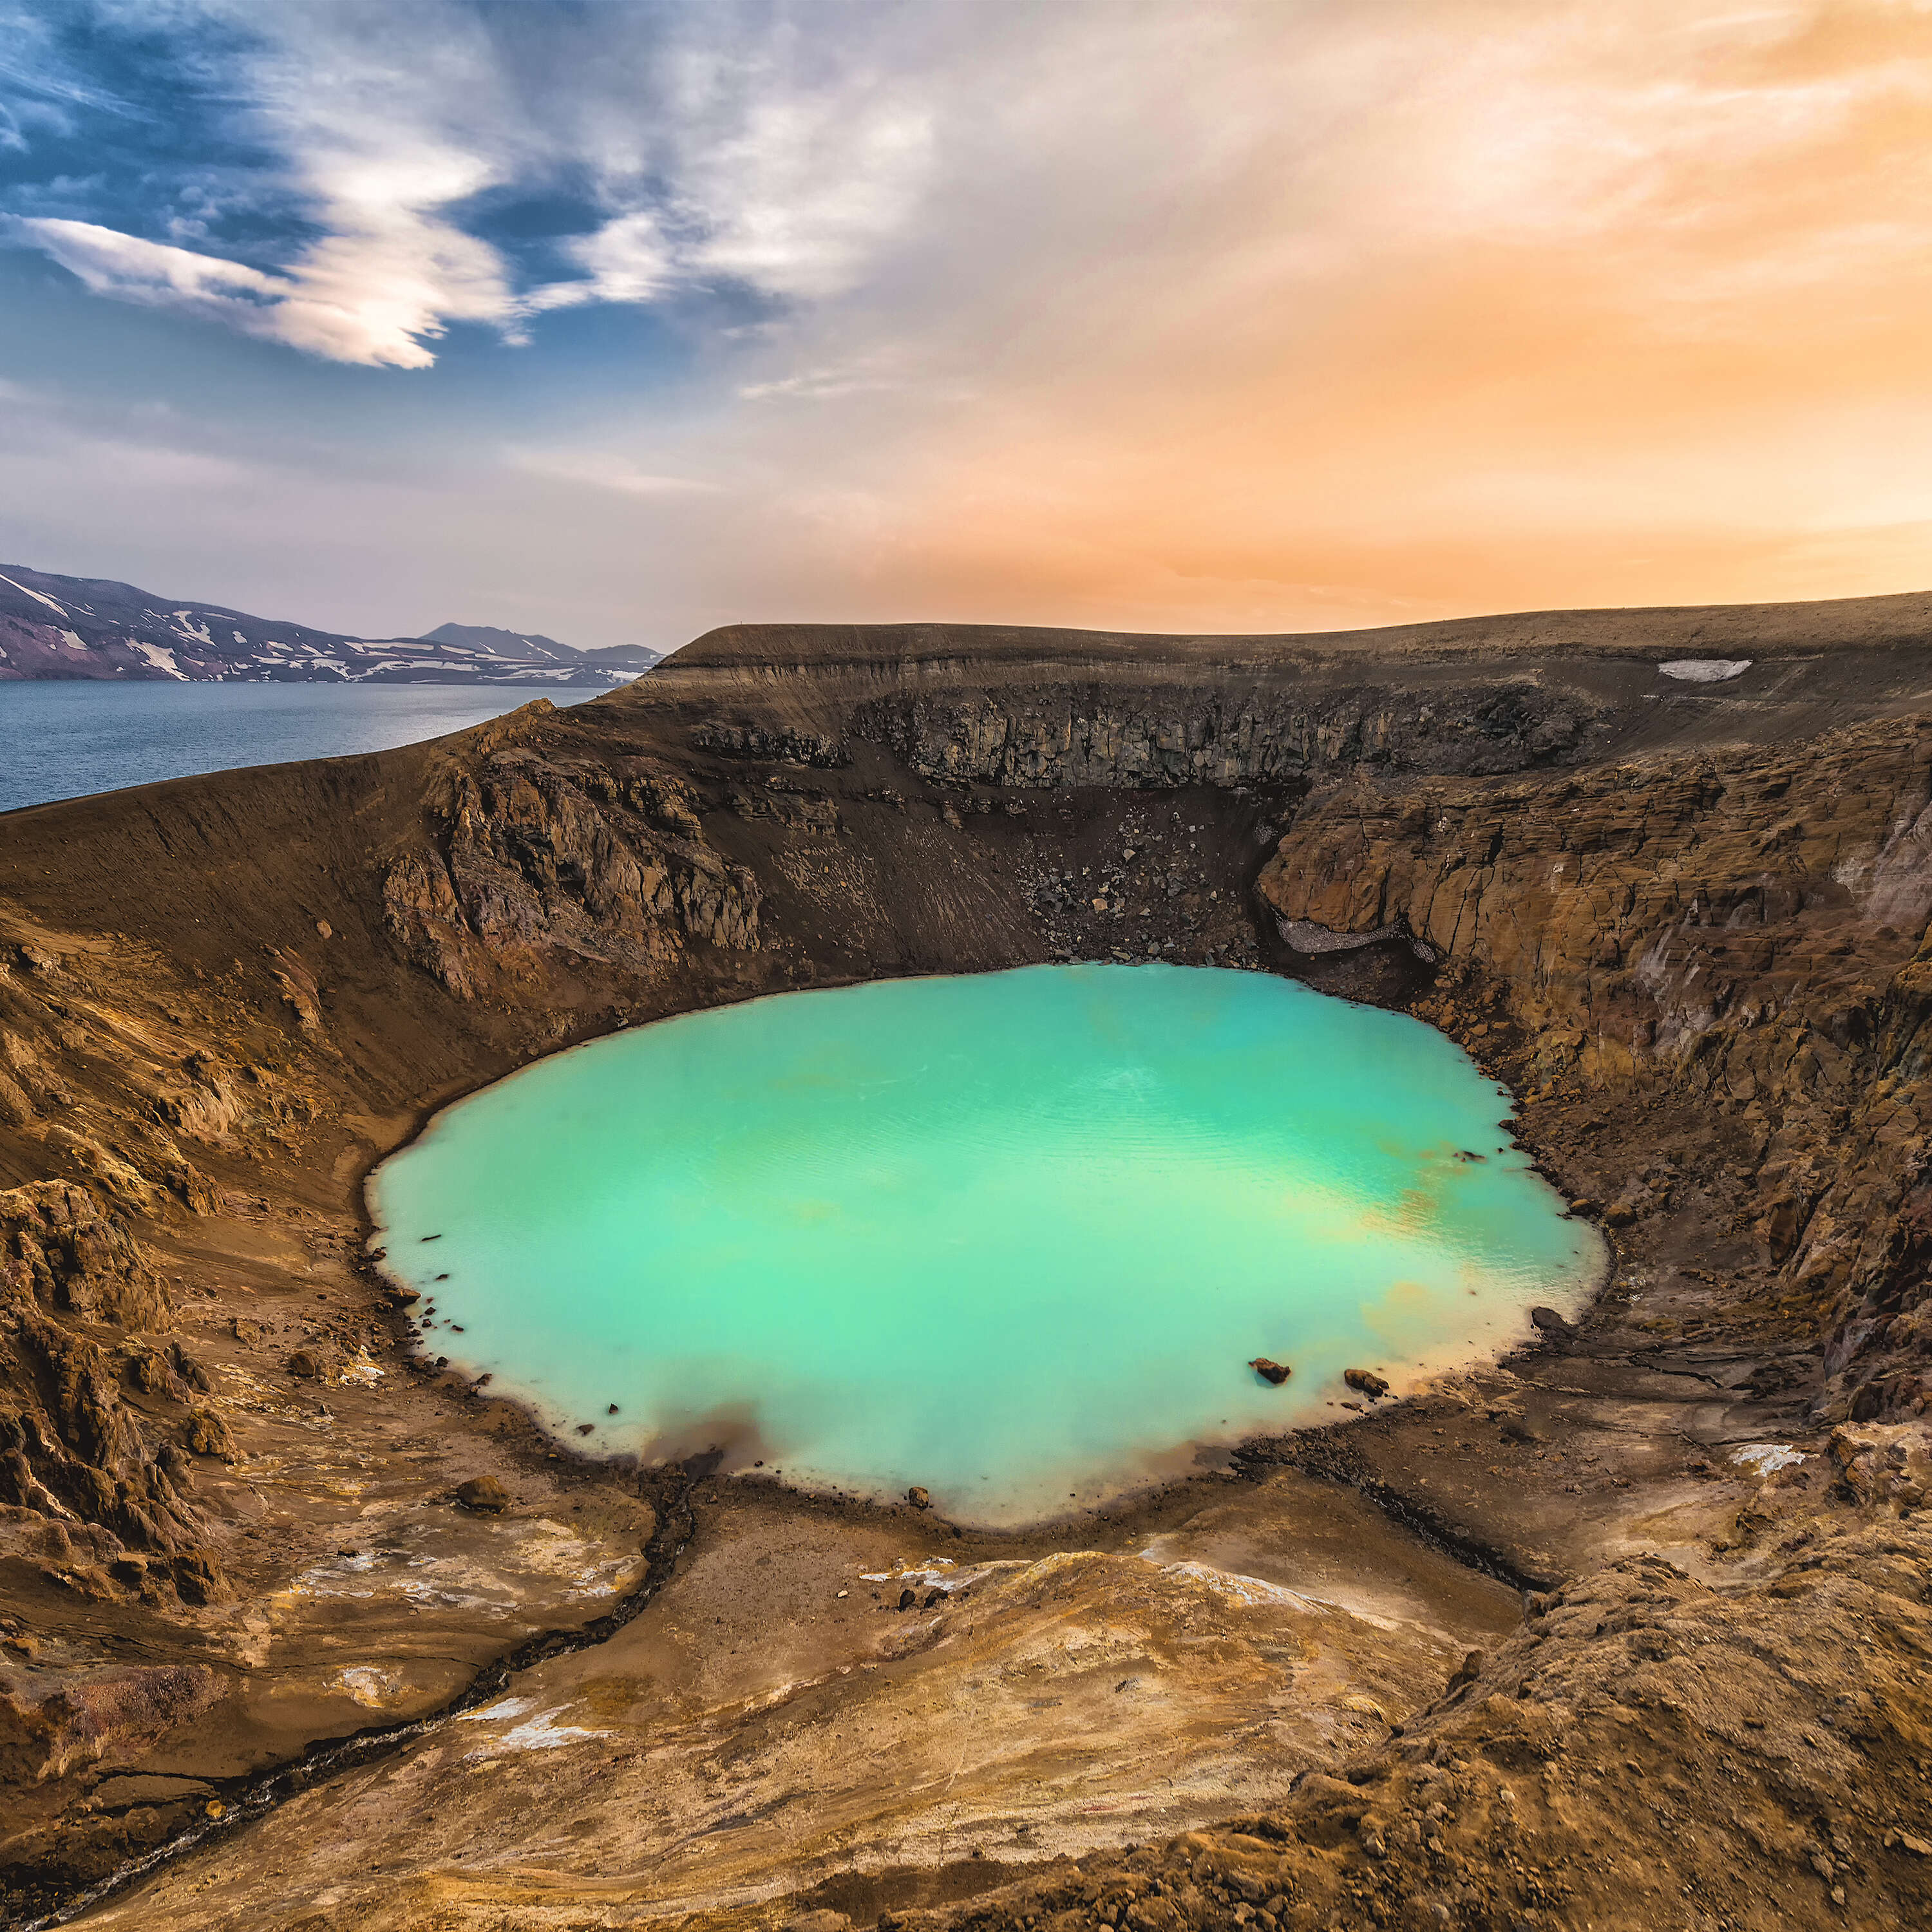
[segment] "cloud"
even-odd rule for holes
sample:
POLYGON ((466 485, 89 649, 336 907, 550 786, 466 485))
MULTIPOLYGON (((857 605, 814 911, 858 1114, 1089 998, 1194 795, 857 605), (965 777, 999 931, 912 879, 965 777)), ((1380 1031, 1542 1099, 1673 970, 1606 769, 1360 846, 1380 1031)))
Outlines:
POLYGON ((242 332, 346 362, 422 368, 434 360, 423 340, 442 334, 448 319, 505 320, 514 311, 490 252, 452 230, 435 232, 432 224, 392 214, 385 222, 368 221, 315 244, 284 273, 269 274, 243 264, 130 236, 94 224, 50 218, 11 218, 4 232, 50 256, 95 294, 226 323, 242 332))
POLYGON ((647 497, 670 497, 718 494, 722 486, 713 482, 645 471, 622 454, 593 451, 553 452, 512 449, 506 452, 508 460, 519 469, 536 476, 627 495, 647 497))
POLYGON ((553 283, 533 289, 520 300, 520 310, 526 316, 591 302, 641 304, 663 294, 672 286, 675 274, 674 250, 664 235, 659 218, 650 211, 638 211, 611 219, 590 236, 572 238, 564 245, 564 254, 586 273, 580 278, 553 283))
MULTIPOLYGON (((94 293, 190 312, 332 359, 424 368, 449 326, 475 322, 521 340, 532 317, 593 303, 635 304, 740 288, 775 303, 817 300, 850 288, 916 207, 932 136, 916 74, 882 72, 862 58, 865 9, 826 16, 826 31, 808 34, 787 5, 500 10, 443 0, 391 10, 350 0, 186 0, 164 9, 136 3, 93 8, 104 38, 116 28, 194 43, 221 84, 172 106, 182 120, 180 159, 146 172, 161 194, 128 222, 87 221, 124 244, 18 226, 11 232, 70 266, 84 260, 94 293), (586 231, 556 238, 551 272, 520 265, 515 246, 490 231, 488 198, 555 194, 564 183, 591 218, 586 231), (255 159, 229 167, 213 223, 203 207, 195 152, 221 142, 255 159), (208 244, 200 266, 142 255, 139 244, 161 235, 208 244), (233 260, 219 242, 223 218, 238 232, 268 223, 233 260)), ((63 101, 85 106, 88 91, 70 77, 58 87, 63 101)))

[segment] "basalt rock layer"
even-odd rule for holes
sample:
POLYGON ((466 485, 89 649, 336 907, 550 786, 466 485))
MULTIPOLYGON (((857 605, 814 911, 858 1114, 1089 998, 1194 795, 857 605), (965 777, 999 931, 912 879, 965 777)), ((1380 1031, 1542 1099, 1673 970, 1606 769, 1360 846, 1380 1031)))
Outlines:
POLYGON ((566 712, 540 704, 432 746, 178 782, 10 816, 0 865, 0 1862, 22 1914, 196 1831, 216 1835, 97 1912, 153 1926, 596 1924, 926 1911, 984 1892, 986 1923, 1651 1924, 1700 1862, 1716 1856, 1803 1912, 1898 1923, 1932 1769, 1932 1713, 1917 1676, 1932 1253, 1924 1024, 1932 964, 1932 598, 1724 610, 1555 614, 1316 638, 1142 638, 976 627, 748 627, 712 634, 638 685, 566 712), (698 1006, 817 983, 1076 958, 1168 959, 1282 971, 1431 1019, 1524 1096, 1520 1135, 1617 1247, 1617 1269, 1584 1322, 1539 1328, 1505 1363, 1396 1392, 1370 1414, 1338 1383, 1333 1429, 1266 1442, 1099 1518, 993 1538, 910 1509, 795 1497, 706 1457, 658 1472, 584 1462, 430 1354, 365 1252, 360 1179, 439 1106, 560 1045, 698 1006), (1651 1898, 1586 1858, 1601 1839, 1665 1880, 1651 1898), (259 1780, 359 1734, 394 1732, 271 1787, 259 1780))

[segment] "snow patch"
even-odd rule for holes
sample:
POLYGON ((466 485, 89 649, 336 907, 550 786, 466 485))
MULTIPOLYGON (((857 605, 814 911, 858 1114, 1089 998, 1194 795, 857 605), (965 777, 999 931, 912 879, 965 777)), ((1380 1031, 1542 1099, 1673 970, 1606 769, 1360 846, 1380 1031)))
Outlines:
POLYGON ((143 655, 152 667, 181 681, 188 681, 187 674, 178 668, 172 649, 156 645, 142 640, 130 638, 127 640, 134 649, 143 655))
POLYGON ((1688 658, 1660 662, 1657 668, 1661 674, 1675 680, 1695 683, 1714 683, 1735 679, 1751 668, 1754 660, 1730 660, 1712 658, 1688 658))
POLYGON ((1731 1461, 1753 1469, 1758 1476, 1767 1476, 1782 1468, 1802 1464, 1807 1458, 1791 1445, 1772 1443, 1758 1443, 1742 1445, 1732 1450, 1731 1461))
POLYGON ((64 618, 70 615, 65 608, 53 599, 0 573, 0 580, 10 584, 13 587, 53 610, 64 618))

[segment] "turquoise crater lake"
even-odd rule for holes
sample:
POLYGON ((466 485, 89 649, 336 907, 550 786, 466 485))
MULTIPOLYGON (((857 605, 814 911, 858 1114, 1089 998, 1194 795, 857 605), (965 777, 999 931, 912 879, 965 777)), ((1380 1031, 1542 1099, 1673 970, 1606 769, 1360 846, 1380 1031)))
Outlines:
POLYGON ((1500 1126, 1510 1100, 1451 1041, 1419 1022, 1258 973, 1088 964, 778 995, 634 1029, 537 1063, 448 1109, 373 1177, 370 1200, 392 1277, 424 1292, 428 1347, 532 1406, 561 1432, 592 1424, 585 1447, 658 1456, 722 1444, 802 1484, 888 1496, 921 1484, 946 1514, 988 1522, 1025 1520, 1112 1496, 1191 1460, 1195 1446, 1335 1417, 1344 1367, 1374 1368, 1397 1389, 1526 1336, 1532 1303, 1574 1307, 1601 1265, 1599 1238, 1571 1219, 1500 1126), (1258 1355, 1292 1364, 1287 1386, 1268 1386, 1246 1364, 1258 1355))

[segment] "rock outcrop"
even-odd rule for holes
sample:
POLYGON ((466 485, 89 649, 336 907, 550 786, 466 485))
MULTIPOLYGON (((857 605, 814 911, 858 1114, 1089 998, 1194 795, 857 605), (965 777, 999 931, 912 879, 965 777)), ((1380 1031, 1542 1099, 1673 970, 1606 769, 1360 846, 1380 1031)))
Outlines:
POLYGON ((750 950, 758 946, 759 885, 750 872, 728 864, 707 842, 688 789, 674 777, 641 768, 622 771, 560 766, 511 748, 450 769, 438 784, 431 807, 442 835, 430 850, 404 853, 392 864, 383 889, 388 926, 407 956, 465 999, 488 984, 537 986, 555 964, 580 962, 620 969, 648 981, 660 980, 688 944, 750 950))
POLYGON ((853 716, 852 731, 889 749, 920 776, 940 784, 1149 788, 1295 783, 1312 772, 1367 762, 1399 770, 1506 772, 1574 758, 1601 731, 1596 706, 1578 695, 1552 692, 1532 677, 1504 676, 1472 681, 1451 694, 1376 684, 1318 688, 1307 694, 1264 688, 1054 689, 1016 698, 1004 694, 947 699, 914 694, 862 705, 853 716))
MULTIPOLYGON (((110 1594, 112 1582, 137 1591, 160 1586, 200 1604, 220 1588, 220 1565, 207 1544, 208 1528, 191 1497, 188 1459, 172 1442, 154 1442, 123 1395, 124 1372, 98 1334, 104 1325, 124 1330, 164 1327, 171 1313, 163 1288, 123 1223, 84 1188, 49 1181, 0 1193, 0 1252, 5 1252, 0 1324, 0 1501, 40 1520, 50 1574, 84 1593, 110 1594)), ((178 1346, 166 1354, 136 1342, 127 1357, 126 1381, 166 1407, 184 1407, 190 1381, 207 1379, 178 1346)))
POLYGON ((165 1289, 140 1251, 123 1217, 109 1209, 90 1190, 68 1181, 51 1180, 0 1192, 0 1304, 19 1308, 31 1302, 50 1312, 109 1321, 129 1329, 160 1329, 169 1326, 170 1310, 165 1289))
POLYGON ((1388 1746, 1347 1765, 1346 1777, 1310 1772, 1283 1806, 1123 1856, 1068 1861, 964 1911, 898 1915, 895 1932, 1015 1932, 1042 1926, 1173 1932, 1240 1925, 1267 1932, 1336 1925, 1647 1927, 1680 1923, 1690 1874, 1704 1921, 1769 1932, 1802 1924, 1888 1928, 1921 1917, 1931 1844, 1924 1833, 1924 1727, 1931 1714, 1919 1658, 1932 1632, 1918 1575, 1932 1555, 1932 1530, 1913 1522, 1844 1526, 1754 1586, 1715 1591, 1654 1556, 1626 1558, 1547 1598, 1498 1654, 1450 1679, 1437 1703, 1388 1746), (1667 1859, 1652 1855, 1660 1833, 1671 1842, 1667 1859))

